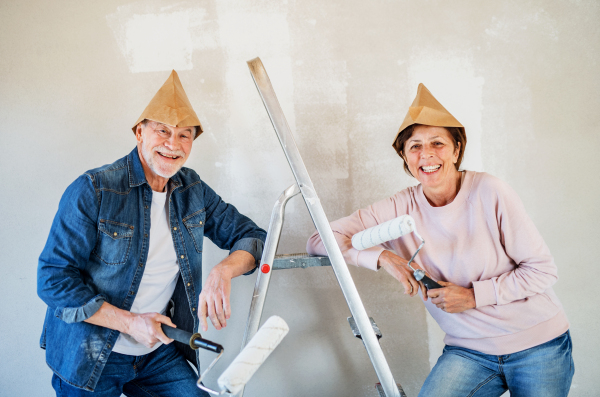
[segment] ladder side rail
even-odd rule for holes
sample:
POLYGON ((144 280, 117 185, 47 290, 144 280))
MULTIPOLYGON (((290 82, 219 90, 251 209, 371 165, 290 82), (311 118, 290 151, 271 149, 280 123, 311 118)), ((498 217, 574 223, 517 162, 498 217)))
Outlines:
MULTIPOLYGON (((300 193, 297 183, 284 190, 275 204, 273 209, 261 260, 251 302, 248 318, 241 346, 242 350, 256 333, 259 327, 266 297, 270 281, 271 274, 274 269, 274 261, 284 221, 285 207, 287 203, 291 198, 300 193), (270 266, 269 270, 265 274, 262 270, 264 263, 270 266)), ((240 392, 239 397, 243 397, 244 391, 244 387, 240 392)))
POLYGON ((255 58, 248 63, 253 79, 270 118, 283 150, 294 175, 316 228, 320 235, 347 303, 361 333, 363 342, 383 389, 388 397, 400 397, 400 393, 372 327, 369 318, 363 305, 346 263, 338 246, 326 216, 295 142, 267 74, 259 58, 255 58))

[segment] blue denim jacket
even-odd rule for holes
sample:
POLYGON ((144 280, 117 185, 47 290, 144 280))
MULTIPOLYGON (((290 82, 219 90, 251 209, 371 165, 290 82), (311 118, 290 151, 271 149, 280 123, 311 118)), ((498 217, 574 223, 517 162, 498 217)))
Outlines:
MULTIPOLYGON (((152 191, 146 180, 136 147, 130 154, 114 163, 86 172, 71 184, 62 196, 46 245, 39 259, 38 270, 38 295, 48 306, 40 344, 46 351, 46 360, 51 369, 67 383, 93 392, 120 332, 86 323, 82 321, 93 315, 105 301, 121 309, 130 310, 141 280, 148 254, 152 191)), ((234 206, 226 203, 190 169, 182 168, 168 183, 168 217, 180 271, 180 275, 173 298, 175 302, 173 321, 180 328, 195 332, 198 328, 197 306, 202 284, 202 255, 203 237, 208 237, 219 247, 230 251, 243 250, 250 252, 259 264, 266 233, 248 218, 238 212, 234 206)), ((199 367, 198 354, 194 356, 199 367)))

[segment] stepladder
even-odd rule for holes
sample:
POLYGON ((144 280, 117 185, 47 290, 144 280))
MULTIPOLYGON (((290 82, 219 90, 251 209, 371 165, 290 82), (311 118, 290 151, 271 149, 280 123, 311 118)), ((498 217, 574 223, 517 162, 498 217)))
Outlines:
POLYGON ((276 202, 271 217, 256 283, 254 289, 248 318, 242 344, 242 349, 258 330, 269 286, 272 271, 277 270, 323 266, 331 266, 352 315, 348 319, 352 331, 356 337, 361 339, 369 357, 379 381, 375 386, 380 396, 391 397, 405 397, 403 389, 394 379, 379 343, 382 334, 372 318, 368 316, 334 236, 308 173, 299 152, 261 60, 257 58, 247 62, 252 76, 297 183, 285 189, 276 202), (304 200, 314 224, 326 249, 327 256, 311 256, 304 254, 276 255, 285 215, 285 207, 288 201, 299 194, 304 200))

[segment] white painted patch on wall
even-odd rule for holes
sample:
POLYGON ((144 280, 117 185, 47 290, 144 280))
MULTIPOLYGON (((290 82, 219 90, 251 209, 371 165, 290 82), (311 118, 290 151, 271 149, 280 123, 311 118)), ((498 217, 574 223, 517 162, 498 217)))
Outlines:
POLYGON ((439 51, 432 49, 422 49, 410 56, 407 69, 408 77, 408 85, 411 89, 410 94, 410 104, 414 98, 419 83, 423 83, 449 112, 453 114, 465 127, 467 135, 467 144, 464 159, 460 168, 477 171, 484 171, 482 156, 482 127, 483 93, 484 78, 476 75, 470 54, 460 53, 449 51, 439 51))
POLYGON ((185 2, 172 7, 161 7, 158 3, 154 6, 152 2, 140 2, 118 7, 117 12, 107 16, 107 22, 114 35, 120 50, 127 62, 130 72, 134 73, 179 70, 191 70, 193 66, 193 53, 194 49, 213 48, 217 45, 213 36, 201 27, 206 17, 206 10, 185 2))

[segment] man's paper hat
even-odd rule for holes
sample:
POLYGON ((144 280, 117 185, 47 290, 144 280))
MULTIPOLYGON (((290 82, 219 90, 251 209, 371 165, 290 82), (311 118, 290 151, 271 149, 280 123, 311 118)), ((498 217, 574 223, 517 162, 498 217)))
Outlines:
POLYGON ((419 124, 431 126, 446 127, 457 127, 462 128, 464 134, 464 126, 441 105, 424 85, 420 82, 416 97, 411 105, 394 141, 395 142, 399 134, 408 127, 414 124, 419 124))
POLYGON ((198 127, 196 133, 195 139, 203 132, 201 124, 196 114, 193 109, 181 83, 177 73, 173 70, 169 77, 150 102, 133 127, 134 134, 137 125, 145 119, 151 120, 175 127, 189 127, 193 126, 198 127))

